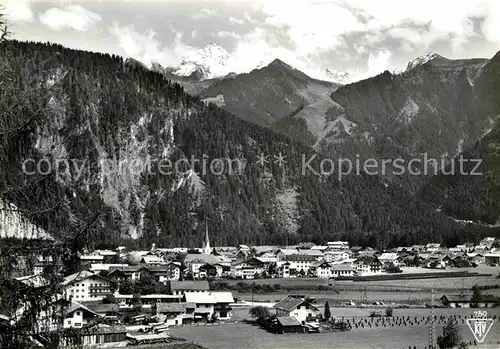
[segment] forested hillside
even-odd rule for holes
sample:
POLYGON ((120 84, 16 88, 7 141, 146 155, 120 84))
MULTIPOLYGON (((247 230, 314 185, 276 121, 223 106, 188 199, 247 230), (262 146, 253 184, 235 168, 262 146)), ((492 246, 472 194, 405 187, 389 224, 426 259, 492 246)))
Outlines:
MULTIPOLYGON (((371 154, 389 158, 418 156, 425 152, 432 157, 451 156, 474 144, 494 122, 497 114, 485 112, 478 112, 478 107, 487 99, 478 83, 486 73, 488 65, 492 63, 487 60, 476 59, 464 60, 449 60, 435 54, 422 63, 416 64, 400 74, 392 74, 388 71, 375 77, 352 84, 341 87, 331 94, 332 99, 343 108, 338 111, 332 110, 332 119, 341 115, 357 125, 350 137, 340 137, 346 149, 340 151, 350 153, 349 146, 355 146, 360 142, 370 145, 371 154)), ((493 79, 499 79, 498 71, 494 73, 493 79)), ((334 148, 338 149, 337 141, 334 148)))
POLYGON ((264 126, 268 126, 293 112, 301 106, 314 102, 318 98, 317 93, 325 95, 336 88, 338 84, 317 80, 310 77, 280 60, 276 59, 267 66, 260 69, 255 69, 249 73, 241 74, 214 82, 207 88, 200 92, 200 97, 205 98, 220 95, 224 96, 225 103, 225 109, 235 114, 242 119, 264 126))
MULTIPOLYGON (((465 220, 480 221, 491 224, 498 224, 500 220, 500 205, 499 201, 500 195, 500 121, 497 121, 492 129, 472 147, 466 149, 462 155, 464 159, 480 159, 481 163, 476 171, 482 175, 464 175, 457 173, 453 176, 439 176, 431 180, 421 191, 420 197, 452 217, 465 220)), ((481 102, 474 105, 474 112, 478 114, 500 116, 500 66, 500 51, 491 60, 477 82, 477 88, 482 97, 481 102)), ((469 162, 465 163, 465 173, 469 173, 477 166, 475 161, 469 162)), ((452 167, 459 168, 459 159, 455 159, 454 163, 448 166, 447 171, 451 171, 452 167)))
POLYGON ((351 175, 338 182, 336 176, 317 176, 307 171, 302 175, 302 154, 307 158, 313 154, 311 149, 282 135, 243 120, 213 105, 207 106, 197 98, 186 94, 180 85, 169 82, 161 75, 137 65, 127 65, 121 57, 71 50, 57 45, 11 42, 0 47, 0 79, 3 93, 0 102, 0 159, 3 165, 0 170, 0 199, 15 204, 24 215, 57 239, 59 233, 74 230, 84 231, 83 239, 93 246, 103 246, 120 243, 147 246, 154 242, 159 246, 200 246, 206 220, 214 245, 289 243, 308 241, 320 243, 333 239, 349 239, 352 244, 367 244, 379 246, 405 245, 440 240, 446 243, 470 241, 492 232, 486 229, 478 230, 455 223, 429 205, 410 196, 400 187, 385 184, 378 176, 351 175), (209 160, 219 158, 240 159, 244 164, 234 174, 203 172, 201 162, 184 174, 160 174, 157 161, 148 169, 141 167, 118 172, 102 166, 104 160, 113 166, 134 160, 174 160, 194 157, 209 160), (59 175, 51 171, 36 171, 33 167, 41 158, 48 159, 43 166, 58 166, 59 175), (271 156, 264 167, 255 161, 262 152, 271 156), (287 155, 285 166, 273 163, 273 155, 287 155), (25 167, 36 174, 23 173, 23 161, 33 159, 25 167), (71 160, 69 169, 65 171, 63 159, 71 160), (80 174, 73 161, 84 165, 80 174))

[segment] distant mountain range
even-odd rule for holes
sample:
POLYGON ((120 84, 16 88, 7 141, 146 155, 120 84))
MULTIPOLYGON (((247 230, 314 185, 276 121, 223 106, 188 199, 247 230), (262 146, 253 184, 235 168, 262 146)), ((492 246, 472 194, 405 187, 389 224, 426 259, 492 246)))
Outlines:
MULTIPOLYGON (((495 146, 496 132, 491 131, 500 113, 498 55, 492 59, 455 61, 436 57, 418 62, 401 74, 384 73, 369 79, 345 85, 315 79, 279 60, 245 74, 229 74, 213 77, 214 69, 188 69, 194 58, 181 67, 165 68, 157 64, 147 67, 138 61, 102 54, 76 51, 56 45, 14 42, 0 49, 0 62, 7 62, 9 69, 1 71, 4 80, 0 109, 1 140, 0 199, 17 207, 30 222, 55 238, 76 231, 85 232, 78 238, 93 246, 109 246, 119 244, 200 247, 206 221, 215 245, 254 244, 289 244, 307 241, 322 243, 329 240, 346 239, 355 244, 380 247, 399 246, 435 241, 453 244, 499 233, 498 229, 482 225, 464 225, 457 221, 463 213, 454 208, 451 201, 459 201, 460 188, 470 188, 445 181, 429 184, 429 178, 414 179, 364 174, 347 176, 339 182, 335 171, 329 176, 303 172, 303 157, 361 156, 388 159, 400 156, 407 160, 424 152, 438 156, 456 154, 484 143, 478 149, 489 154, 495 146), (114 166, 132 160, 154 159, 173 161, 193 158, 200 159, 241 159, 244 163, 231 175, 214 171, 203 172, 203 163, 197 163, 193 171, 160 173, 158 164, 128 171, 109 171, 101 166, 104 159, 114 166), (30 176, 21 169, 24 159, 49 159, 52 165, 61 159, 74 159, 85 164, 87 171, 63 171, 58 177, 54 174, 30 176), (286 155, 286 165, 281 166, 272 160, 280 153, 286 155), (257 160, 262 153, 269 155, 268 161, 260 165, 257 160), (438 199, 431 194, 453 193, 438 199)), ((486 180, 486 191, 474 201, 473 215, 491 223, 495 218, 494 187, 486 180)))

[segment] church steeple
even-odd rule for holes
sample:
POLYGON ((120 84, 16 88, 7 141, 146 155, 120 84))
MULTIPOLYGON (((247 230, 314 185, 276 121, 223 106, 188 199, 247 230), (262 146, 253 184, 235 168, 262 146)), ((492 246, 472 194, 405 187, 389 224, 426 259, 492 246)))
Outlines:
POLYGON ((205 239, 203 245, 203 254, 211 254, 210 241, 209 242, 208 227, 207 223, 206 221, 206 226, 205 239))

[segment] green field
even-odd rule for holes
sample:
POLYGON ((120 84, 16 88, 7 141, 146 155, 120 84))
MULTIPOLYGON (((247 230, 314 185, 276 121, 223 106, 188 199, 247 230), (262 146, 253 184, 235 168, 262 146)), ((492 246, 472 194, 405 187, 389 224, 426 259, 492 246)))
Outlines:
MULTIPOLYGON (((375 307, 364 308, 348 307, 330 307, 331 313, 333 317, 368 317, 372 311, 379 311, 384 312, 385 308, 375 307)), ((395 308, 393 311, 393 316, 425 317, 429 316, 430 308, 395 308)), ((438 317, 442 315, 448 316, 452 315, 461 316, 471 316, 476 309, 465 309, 435 308, 434 313, 438 317)), ((238 308, 233 310, 233 320, 239 321, 242 320, 250 320, 251 318, 248 314, 249 308, 238 308)), ((491 309, 484 309, 488 312, 489 316, 493 316, 500 317, 500 308, 493 308, 491 309)), ((324 305, 320 304, 318 307, 323 312, 324 305)))
MULTIPOLYGON (((317 334, 294 334, 276 335, 251 325, 241 323, 241 324, 218 326, 201 326, 172 328, 171 333, 175 336, 180 336, 211 349, 300 349, 304 348, 319 349, 344 348, 369 349, 380 349, 384 348, 397 349, 406 349, 410 346, 422 349, 428 345, 428 327, 408 327, 365 329, 360 329, 344 332, 317 334)), ((498 321, 491 330, 486 342, 490 348, 498 348, 500 340, 500 331, 495 331, 495 326, 500 326, 498 321)), ((467 326, 461 325, 464 340, 472 341, 473 337, 467 326)), ((441 333, 441 327, 437 326, 437 334, 441 333)))
MULTIPOLYGON (((498 267, 480 267, 467 270, 485 274, 490 274, 494 276, 483 276, 461 277, 423 279, 403 280, 363 281, 344 281, 313 278, 277 279, 262 279, 242 281, 248 284, 273 285, 280 285, 282 290, 268 293, 256 292, 252 294, 248 291, 240 293, 237 297, 246 301, 251 301, 253 296, 254 301, 277 301, 289 293, 302 293, 322 301, 330 301, 336 303, 342 303, 348 301, 361 302, 366 291, 367 303, 376 301, 415 304, 422 304, 430 301, 432 296, 432 288, 436 299, 440 298, 443 293, 458 293, 462 291, 469 292, 474 285, 487 286, 496 286, 500 285, 500 279, 496 278, 500 270, 498 267), (330 286, 328 290, 321 290, 321 286, 327 286, 330 281, 330 286)), ((483 291, 484 294, 500 295, 500 288, 483 291)), ((420 272, 427 269, 415 268, 410 268, 405 272, 410 273, 420 272)), ((242 280, 226 280, 228 284, 235 285, 242 280)), ((431 273, 438 273, 443 271, 435 270, 427 270, 431 273)))
MULTIPOLYGON (((222 280, 231 285, 235 285, 240 282, 270 285, 279 284, 282 288, 289 289, 312 289, 321 286, 328 286, 329 283, 334 287, 340 290, 357 290, 369 287, 374 290, 384 290, 393 292, 429 289, 451 290, 463 287, 469 289, 475 285, 485 285, 492 286, 500 284, 500 279, 496 278, 500 271, 500 267, 480 267, 476 268, 470 268, 447 270, 445 272, 456 271, 466 271, 484 274, 491 274, 492 276, 449 277, 445 278, 402 280, 366 281, 349 281, 333 280, 329 281, 325 279, 315 278, 301 278, 283 279, 277 278, 273 279, 237 280, 222 280)), ((438 270, 418 268, 407 268, 404 273, 409 274, 426 272, 433 275, 444 271, 438 270)))

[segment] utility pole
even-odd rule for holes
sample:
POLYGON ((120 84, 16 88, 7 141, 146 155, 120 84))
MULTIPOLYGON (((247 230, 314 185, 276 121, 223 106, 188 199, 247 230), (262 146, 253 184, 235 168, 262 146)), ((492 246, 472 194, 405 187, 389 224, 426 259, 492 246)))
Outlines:
POLYGON ((435 321, 434 300, 434 288, 430 291, 432 292, 431 297, 430 319, 429 334, 429 349, 436 349, 435 325, 435 321))
POLYGON ((252 308, 254 305, 254 288, 253 284, 251 288, 252 302, 252 308))

